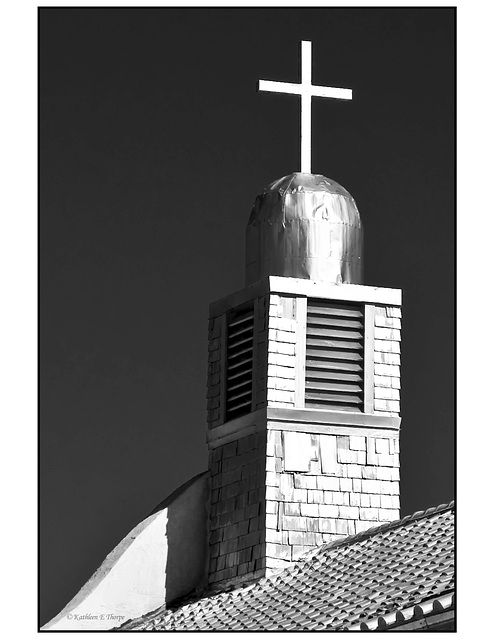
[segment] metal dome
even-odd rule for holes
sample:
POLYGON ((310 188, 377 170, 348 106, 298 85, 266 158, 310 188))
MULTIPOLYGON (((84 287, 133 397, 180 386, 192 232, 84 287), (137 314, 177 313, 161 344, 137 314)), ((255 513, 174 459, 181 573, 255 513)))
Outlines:
POLYGON ((283 276, 335 283, 362 284, 362 252, 363 228, 356 204, 350 193, 336 182, 323 176, 305 173, 293 173, 270 184, 256 199, 252 209, 246 233, 246 287, 262 278, 271 275, 283 276))

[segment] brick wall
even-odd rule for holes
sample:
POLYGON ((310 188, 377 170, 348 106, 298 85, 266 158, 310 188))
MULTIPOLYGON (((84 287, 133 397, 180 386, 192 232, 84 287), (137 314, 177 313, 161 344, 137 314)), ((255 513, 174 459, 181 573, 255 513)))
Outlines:
POLYGON ((233 580, 239 576, 248 577, 258 577, 264 574, 265 562, 264 556, 265 502, 266 432, 246 436, 236 441, 219 446, 210 452, 211 485, 212 489, 210 508, 210 554, 209 583, 215 583, 227 580, 233 580))
POLYGON ((313 434, 281 430, 269 428, 267 445, 266 498, 266 565, 268 569, 274 569, 294 560, 307 550, 340 537, 345 537, 379 524, 399 518, 399 447, 398 434, 391 437, 313 434))

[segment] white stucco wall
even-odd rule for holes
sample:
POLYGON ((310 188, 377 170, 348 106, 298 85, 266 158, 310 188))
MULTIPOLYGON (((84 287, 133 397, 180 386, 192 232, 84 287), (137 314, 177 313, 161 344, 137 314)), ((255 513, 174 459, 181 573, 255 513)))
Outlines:
POLYGON ((114 628, 129 619, 138 617, 163 605, 201 585, 206 578, 207 560, 207 521, 206 508, 209 490, 209 475, 204 473, 197 476, 174 492, 120 542, 79 592, 59 614, 44 626, 41 630, 101 630, 114 628))

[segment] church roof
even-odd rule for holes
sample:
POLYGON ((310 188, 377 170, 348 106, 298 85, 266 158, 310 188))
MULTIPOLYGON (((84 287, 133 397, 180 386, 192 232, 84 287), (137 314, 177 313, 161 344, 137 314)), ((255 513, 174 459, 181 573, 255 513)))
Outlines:
POLYGON ((163 607, 136 620, 125 623, 119 630, 189 630, 193 631, 236 630, 362 630, 391 628, 426 616, 451 612, 454 605, 454 502, 442 505, 322 546, 306 554, 291 566, 253 584, 224 593, 206 596, 173 609, 163 607))

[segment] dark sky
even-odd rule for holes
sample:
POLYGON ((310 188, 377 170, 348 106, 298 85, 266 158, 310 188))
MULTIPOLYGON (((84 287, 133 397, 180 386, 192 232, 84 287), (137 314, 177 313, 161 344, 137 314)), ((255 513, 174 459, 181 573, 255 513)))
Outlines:
POLYGON ((215 9, 57 9, 40 10, 40 591, 42 624, 59 612, 95 570, 109 551, 168 494, 208 465, 205 438, 208 303, 244 287, 244 234, 252 203, 267 183, 299 169, 299 101, 296 97, 255 92, 257 79, 299 82, 299 40, 313 40, 313 83, 353 89, 353 101, 313 100, 313 170, 339 182, 355 196, 365 228, 365 284, 403 289, 401 476, 402 516, 454 498, 454 249, 455 10, 438 8, 346 9, 215 9))

